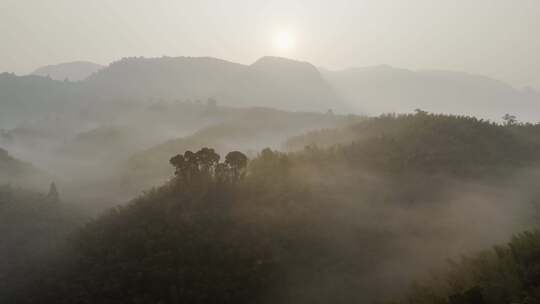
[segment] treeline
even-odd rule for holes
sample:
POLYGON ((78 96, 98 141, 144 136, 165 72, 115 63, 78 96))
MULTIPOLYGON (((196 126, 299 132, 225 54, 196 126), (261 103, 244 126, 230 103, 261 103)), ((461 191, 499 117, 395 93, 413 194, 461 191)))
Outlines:
POLYGON ((538 137, 540 133, 539 125, 527 124, 520 124, 514 121, 504 124, 500 124, 473 117, 436 114, 432 114, 419 110, 414 114, 389 114, 369 119, 345 128, 329 129, 311 132, 305 135, 293 138, 288 141, 287 146, 290 150, 301 150, 305 148, 328 148, 332 151, 342 154, 338 157, 351 159, 353 163, 367 165, 377 170, 410 173, 410 170, 419 170, 431 173, 448 173, 462 176, 494 173, 492 169, 505 169, 529 165, 537 161, 540 148, 538 137))

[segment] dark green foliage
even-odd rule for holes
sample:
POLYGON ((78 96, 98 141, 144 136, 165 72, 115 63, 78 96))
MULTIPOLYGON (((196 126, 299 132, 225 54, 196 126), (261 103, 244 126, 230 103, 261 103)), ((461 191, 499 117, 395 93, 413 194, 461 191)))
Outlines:
POLYGON ((37 292, 25 299, 30 302, 49 303, 255 303, 262 302, 268 287, 278 280, 280 252, 280 241, 286 240, 276 236, 276 231, 254 223, 254 219, 235 209, 241 204, 242 193, 231 185, 241 180, 235 180, 234 170, 242 170, 248 158, 238 152, 230 155, 228 163, 218 164, 219 156, 211 149, 205 148, 195 153, 190 151, 172 158, 171 162, 176 168, 176 176, 167 186, 151 191, 124 207, 115 209, 83 228, 72 244, 72 263, 45 287, 40 286, 37 292), (222 166, 231 172, 226 183, 217 177, 216 170, 222 166))
POLYGON ((469 304, 538 303, 540 300, 540 241, 540 231, 536 230, 517 234, 507 245, 495 247, 491 250, 467 257, 463 257, 460 262, 450 262, 447 270, 430 282, 420 285, 413 289, 407 298, 403 303, 432 303, 469 304))
POLYGON ((337 150, 339 157, 348 159, 353 166, 367 166, 378 171, 400 172, 421 171, 428 173, 440 173, 464 176, 492 173, 496 170, 526 165, 538 160, 537 156, 540 149, 539 140, 531 140, 539 134, 535 125, 520 125, 512 124, 500 125, 472 117, 431 114, 418 110, 416 114, 398 115, 385 115, 367 120, 343 129, 324 130, 292 139, 288 142, 289 149, 297 149, 307 146, 329 147, 339 145, 344 146, 337 150))
MULTIPOLYGON (((442 116, 419 112, 415 115, 395 116, 391 115, 367 120, 348 129, 321 132, 333 137, 327 148, 310 145, 301 152, 283 153, 265 149, 250 161, 240 152, 234 151, 221 158, 213 149, 203 148, 196 152, 188 151, 170 158, 176 175, 162 187, 150 191, 123 207, 117 208, 87 225, 73 236, 70 248, 54 271, 35 279, 41 283, 28 286, 26 295, 16 299, 22 303, 353 303, 387 299, 401 292, 411 278, 426 271, 445 250, 451 248, 456 236, 479 243, 482 239, 462 234, 468 227, 458 227, 444 213, 446 204, 456 203, 455 197, 447 198, 451 180, 469 184, 486 182, 486 176, 497 180, 496 186, 505 185, 505 176, 538 161, 538 143, 532 139, 538 127, 518 124, 503 126, 466 117, 442 116)), ((519 235, 509 244, 453 264, 444 279, 416 286, 404 302, 417 303, 509 303, 515 301, 534 303, 538 297, 539 266, 538 232, 519 235)), ((481 212, 476 219, 465 207, 459 215, 476 221, 486 216, 481 212)), ((464 205, 476 203, 464 196, 464 205)))
MULTIPOLYGON (((196 303, 265 303, 297 301, 323 303, 337 286, 329 286, 326 291, 327 295, 318 300, 312 297, 311 287, 302 278, 318 279, 322 272, 330 276, 345 270, 360 269, 364 261, 351 259, 358 248, 336 252, 332 247, 336 233, 328 233, 325 228, 336 224, 340 220, 331 212, 322 212, 327 208, 318 205, 307 188, 293 187, 287 155, 266 149, 250 166, 249 172, 243 174, 248 159, 239 152, 229 152, 224 163, 217 163, 217 158, 211 149, 203 149, 196 153, 189 151, 170 160, 177 170, 176 177, 163 187, 151 191, 124 207, 115 209, 84 227, 74 238, 68 259, 40 285, 29 288, 30 293, 20 299, 21 303, 196 303), (303 199, 315 203, 311 211, 302 203, 303 199), (225 170, 226 183, 220 178, 225 170), (335 263, 343 258, 342 266, 335 263)), ((353 290, 349 290, 342 299, 350 299, 353 290)))
POLYGON ((482 289, 480 287, 476 286, 469 289, 462 293, 457 293, 449 296, 448 300, 449 304, 481 304, 485 303, 484 300, 482 293, 482 289))
POLYGON ((64 249, 66 239, 68 234, 84 223, 86 219, 80 209, 75 206, 56 202, 52 203, 48 197, 42 194, 7 186, 0 186, 0 303, 18 303, 12 298, 16 295, 20 297, 26 294, 34 283, 39 284, 43 278, 42 273, 51 269, 53 262, 64 249), (34 278, 39 278, 37 282, 33 282, 34 278))
POLYGON ((244 174, 244 169, 246 168, 248 160, 246 156, 242 153, 238 151, 235 151, 228 153, 225 159, 225 164, 229 166, 230 168, 233 182, 235 182, 239 180, 244 174))
POLYGON ((177 155, 171 158, 170 162, 175 168, 175 173, 177 180, 184 183, 186 187, 191 187, 194 183, 199 182, 207 183, 213 180, 224 183, 236 183, 244 176, 244 172, 247 165, 248 159, 244 154, 238 151, 234 151, 227 154, 223 163, 219 163, 220 157, 213 149, 205 147, 195 153, 191 151, 187 151, 182 155, 177 155))
MULTIPOLYGON (((193 134, 161 143, 150 148, 130 155, 124 175, 125 180, 140 190, 161 184, 168 179, 171 174, 171 168, 165 160, 178 153, 189 150, 196 151, 204 147, 211 147, 224 157, 228 151, 238 150, 244 153, 255 152, 267 146, 274 148, 279 147, 286 139, 293 135, 301 134, 307 130, 348 125, 363 118, 352 115, 346 116, 337 115, 329 116, 319 113, 287 112, 263 108, 230 108, 219 106, 215 111, 207 112, 203 110, 207 107, 196 106, 192 103, 183 102, 174 105, 170 105, 154 116, 143 116, 133 123, 140 127, 139 120, 156 120, 160 122, 169 121, 166 128, 172 130, 178 129, 181 134, 193 134)), ((148 129, 145 124, 144 130, 148 129)))

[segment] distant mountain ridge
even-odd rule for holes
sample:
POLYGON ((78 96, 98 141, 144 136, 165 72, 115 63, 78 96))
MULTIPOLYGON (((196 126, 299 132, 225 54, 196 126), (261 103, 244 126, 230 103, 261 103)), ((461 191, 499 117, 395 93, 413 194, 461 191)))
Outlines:
POLYGON ((76 82, 67 82, 36 76, 17 76, 13 74, 0 74, 0 128, 12 128, 23 122, 31 122, 49 115, 72 117, 89 124, 112 120, 123 113, 159 100, 204 101, 213 98, 221 105, 239 107, 266 107, 289 111, 325 112, 331 109, 339 113, 349 113, 353 112, 371 115, 392 112, 410 112, 417 108, 436 113, 463 114, 498 120, 506 113, 515 114, 519 120, 533 122, 540 121, 540 93, 530 89, 517 89, 505 83, 487 77, 456 72, 431 70, 416 71, 385 66, 355 68, 339 71, 330 71, 317 68, 309 63, 277 57, 263 57, 252 64, 246 65, 209 57, 165 57, 155 58, 133 57, 122 59, 98 70, 82 81, 76 82))
POLYGON ((421 70, 415 71, 383 65, 371 67, 354 68, 338 71, 322 71, 324 77, 341 95, 351 105, 355 105, 357 110, 372 115, 391 112, 410 112, 417 108, 432 112, 471 115, 494 120, 498 120, 506 113, 516 114, 521 120, 534 122, 540 120, 540 94, 532 90, 523 90, 517 89, 501 81, 484 76, 458 72, 439 70, 421 70))
POLYGON ((77 61, 71 62, 63 63, 41 67, 35 70, 32 74, 38 76, 49 77, 52 79, 61 81, 65 80, 74 81, 81 81, 85 79, 91 75, 104 67, 104 66, 92 62, 84 61, 77 61))
POLYGON ((78 99, 78 85, 70 82, 63 82, 39 76, 32 75, 24 76, 18 76, 8 73, 0 73, 0 128, 9 128, 25 122, 40 119, 50 113, 57 113, 78 99))
POLYGON ((85 82, 89 90, 104 98, 129 98, 200 99, 214 98, 225 105, 246 107, 253 106, 273 107, 284 110, 324 112, 329 109, 346 109, 345 104, 323 78, 315 67, 309 64, 286 59, 265 57, 250 66, 207 57, 163 57, 161 58, 126 58, 113 63, 106 68, 93 75, 85 82))

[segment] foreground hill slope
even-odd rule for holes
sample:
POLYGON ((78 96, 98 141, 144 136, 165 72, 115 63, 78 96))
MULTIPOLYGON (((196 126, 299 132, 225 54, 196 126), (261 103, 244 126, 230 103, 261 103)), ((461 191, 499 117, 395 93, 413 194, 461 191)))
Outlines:
POLYGON ((512 236, 511 241, 503 245, 498 245, 491 249, 482 251, 472 255, 465 256, 460 259, 450 261, 446 267, 427 280, 415 284, 402 299, 391 303, 484 303, 488 304, 511 303, 537 303, 540 299, 539 289, 540 285, 540 279, 538 275, 538 270, 540 266, 540 230, 532 230, 512 236))
POLYGON ((285 154, 265 149, 249 162, 243 153, 233 151, 222 158, 212 149, 178 152, 169 159, 175 176, 161 187, 150 191, 123 207, 115 209, 86 226, 75 237, 63 260, 42 284, 29 285, 27 294, 18 298, 18 304, 38 300, 44 303, 100 302, 121 303, 345 303, 382 301, 401 294, 413 279, 426 274, 431 268, 443 265, 446 259, 502 242, 515 232, 533 226, 540 194, 533 185, 538 178, 540 144, 530 136, 539 132, 536 125, 498 125, 466 117, 443 116, 420 113, 415 115, 389 116, 367 120, 353 127, 377 135, 324 149, 311 146, 303 151, 285 154), (487 154, 484 162, 472 150, 487 154))
POLYGON ((50 269, 52 261, 56 259, 59 253, 65 248, 68 235, 84 224, 87 218, 81 208, 65 202, 54 196, 23 189, 18 187, 0 185, 0 233, 2 237, 0 241, 0 296, 0 303, 13 303, 12 294, 24 294, 28 289, 27 283, 29 278, 41 275, 45 269, 50 269))

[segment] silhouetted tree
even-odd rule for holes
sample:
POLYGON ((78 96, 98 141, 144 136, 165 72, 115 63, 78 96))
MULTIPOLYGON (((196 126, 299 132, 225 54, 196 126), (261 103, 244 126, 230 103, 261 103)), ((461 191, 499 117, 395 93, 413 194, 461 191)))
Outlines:
POLYGON ((55 182, 52 182, 50 185, 48 194, 47 195, 47 199, 52 202, 59 202, 60 200, 59 193, 56 186, 55 182))
POLYGON ((516 124, 517 123, 517 119, 515 115, 513 115, 506 113, 502 118, 507 126, 511 126, 516 124))
POLYGON ((180 154, 178 154, 170 159, 170 163, 175 167, 175 175, 181 175, 185 169, 186 163, 184 156, 180 154))
POLYGON ((197 154, 189 150, 184 153, 184 158, 186 162, 185 170, 184 172, 186 180, 190 181, 191 180, 197 175, 198 171, 198 159, 197 154))
POLYGON ((423 110, 419 108, 416 108, 414 111, 416 115, 428 115, 428 112, 423 110))
POLYGON ((198 162, 199 170, 204 173, 207 174, 213 174, 213 172, 220 159, 220 155, 215 152, 214 149, 212 149, 205 147, 198 151, 196 154, 197 159, 195 160, 198 162))
POLYGON ((232 173, 232 177, 235 182, 239 180, 242 176, 247 165, 248 159, 244 154, 238 151, 232 151, 234 152, 230 152, 226 155, 225 162, 226 164, 230 166, 232 173))
POLYGON ((231 177, 230 170, 228 166, 224 163, 218 163, 215 169, 215 176, 217 181, 220 182, 225 182, 230 181, 231 177))

